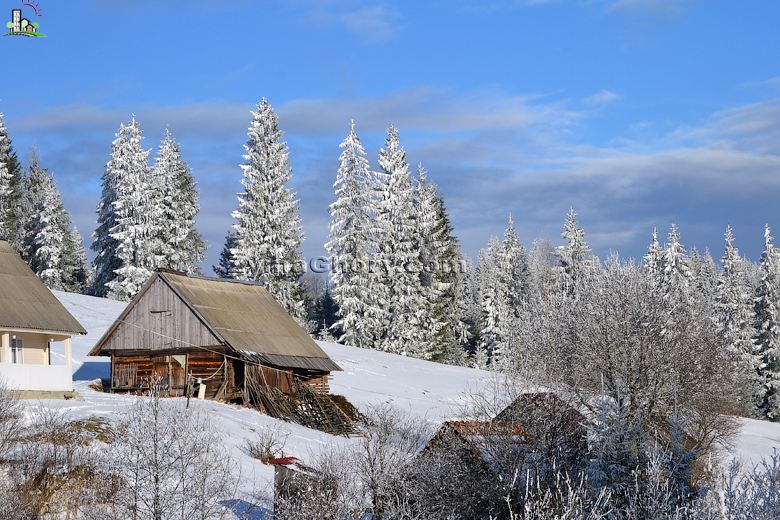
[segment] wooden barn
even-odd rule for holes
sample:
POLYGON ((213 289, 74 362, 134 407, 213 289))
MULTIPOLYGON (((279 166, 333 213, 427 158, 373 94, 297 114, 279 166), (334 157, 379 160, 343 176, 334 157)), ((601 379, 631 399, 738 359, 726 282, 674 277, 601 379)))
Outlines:
POLYGON ((155 273, 93 348, 89 356, 111 356, 110 390, 114 392, 146 390, 153 379, 157 380, 170 395, 185 395, 204 387, 206 398, 247 401, 247 385, 259 381, 265 387, 289 396, 300 393, 301 383, 318 394, 328 394, 329 372, 341 370, 262 286, 252 282, 198 277, 161 269, 155 273))

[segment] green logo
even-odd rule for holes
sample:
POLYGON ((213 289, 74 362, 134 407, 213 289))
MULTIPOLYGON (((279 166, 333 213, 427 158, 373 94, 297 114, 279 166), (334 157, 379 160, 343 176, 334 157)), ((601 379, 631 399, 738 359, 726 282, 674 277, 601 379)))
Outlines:
MULTIPOLYGON (((21 9, 13 9, 11 13, 11 21, 7 22, 6 26, 10 31, 5 35, 8 36, 45 37, 45 34, 39 32, 40 23, 34 22, 22 17, 22 13, 21 9)), ((36 15, 41 16, 40 12, 36 4, 30 3, 32 2, 23 1, 23 5, 31 7, 36 14, 36 15)))

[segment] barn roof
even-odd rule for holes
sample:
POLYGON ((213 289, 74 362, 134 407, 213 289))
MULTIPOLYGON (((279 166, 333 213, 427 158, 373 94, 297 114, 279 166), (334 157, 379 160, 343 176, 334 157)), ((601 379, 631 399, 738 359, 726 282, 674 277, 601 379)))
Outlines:
POLYGON ((85 330, 27 265, 12 247, 6 241, 0 241, 0 321, 0 328, 11 329, 26 329, 69 334, 86 334, 85 330))
MULTIPOLYGON (((239 354, 262 363, 280 367, 288 367, 327 371, 342 370, 327 355, 308 334, 268 292, 265 288, 254 282, 191 276, 162 270, 154 274, 145 287, 149 287, 157 277, 170 287, 219 340, 239 354)), ((107 339, 131 308, 143 295, 144 288, 89 354, 97 355, 103 342, 107 339)))

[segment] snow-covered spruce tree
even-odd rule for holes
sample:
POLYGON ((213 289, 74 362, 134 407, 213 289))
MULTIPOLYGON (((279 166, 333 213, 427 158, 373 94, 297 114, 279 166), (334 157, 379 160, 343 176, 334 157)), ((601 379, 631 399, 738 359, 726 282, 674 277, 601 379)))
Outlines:
POLYGON ((321 340, 336 343, 337 339, 332 333, 333 325, 339 320, 339 307, 332 295, 332 291, 330 287, 326 286, 324 291, 315 299, 311 315, 311 319, 317 326, 317 337, 321 340))
POLYGON ((647 252, 644 256, 644 262, 643 264, 645 272, 647 273, 651 280, 660 285, 664 269, 664 260, 662 248, 658 239, 657 229, 654 226, 650 245, 647 252))
POLYGON ((691 248, 688 258, 688 265, 691 275, 690 280, 692 289, 695 289, 698 283, 700 273, 703 268, 703 260, 702 256, 699 252, 698 248, 694 244, 691 248))
POLYGON ((60 196, 49 173, 39 165, 37 158, 34 156, 30 169, 30 175, 37 177, 38 191, 33 205, 34 213, 31 214, 29 223, 30 263, 32 269, 49 289, 64 289, 62 266, 63 255, 68 233, 67 227, 68 223, 60 196))
POLYGON ((153 253, 155 260, 155 267, 164 267, 190 273, 198 272, 198 265, 204 258, 205 244, 200 234, 195 228, 195 218, 199 210, 196 183, 187 164, 182 160, 180 147, 167 128, 159 148, 152 172, 153 182, 153 200, 159 214, 154 223, 153 253))
POLYGON ((754 352, 757 357, 757 370, 760 385, 757 402, 757 408, 762 416, 775 421, 780 420, 780 279, 778 275, 778 253, 772 242, 773 238, 768 224, 764 231, 765 246, 760 263, 762 277, 756 292, 754 307, 754 325, 755 329, 754 342, 754 352))
POLYGON ((530 287, 531 303, 536 304, 549 301, 551 295, 556 289, 559 282, 559 276, 557 276, 556 267, 559 261, 557 251, 554 245, 549 241, 545 239, 538 239, 534 241, 528 260, 530 280, 530 287))
POLYGON ((718 268, 712 255, 708 248, 706 248, 701 258, 701 262, 694 276, 696 293, 700 295, 707 305, 713 305, 716 298, 718 281, 720 274, 718 268))
POLYGON ((74 226, 65 236, 61 261, 61 265, 63 288, 66 292, 85 293, 91 284, 91 273, 87 266, 88 261, 83 239, 78 230, 74 226))
POLYGON ((220 253, 218 264, 211 266, 217 276, 223 278, 230 278, 232 270, 231 251, 236 245, 235 230, 231 228, 227 233, 225 239, 225 244, 220 253))
POLYGON ((571 207, 566 218, 565 224, 561 236, 567 242, 560 249, 560 260, 566 282, 569 288, 573 288, 582 278, 587 270, 593 263, 593 259, 589 245, 587 243, 584 230, 578 226, 575 211, 571 207))
POLYGON ((229 249, 230 263, 230 276, 237 279, 259 281, 289 313, 302 323, 305 319, 304 298, 300 280, 303 273, 303 263, 300 249, 303 239, 298 204, 294 191, 288 186, 291 176, 288 147, 282 139, 283 133, 279 128, 278 117, 264 97, 258 105, 249 128, 244 158, 242 184, 245 190, 238 194, 238 209, 231 214, 236 221, 233 227, 234 246, 229 249))
POLYGON ((12 146, 11 140, 4 122, 4 115, 0 112, 0 240, 10 241, 15 247, 17 243, 17 219, 19 215, 18 208, 19 199, 21 194, 21 167, 12 146))
POLYGON ((382 350, 418 357, 429 357, 428 332, 425 328, 429 322, 428 309, 420 277, 422 266, 417 248, 419 241, 419 230, 414 206, 412 185, 405 151, 400 144, 397 129, 391 125, 388 130, 384 148, 380 149, 379 158, 380 172, 375 173, 375 195, 376 213, 373 234, 379 271, 378 287, 371 286, 378 292, 380 306, 388 310, 385 321, 386 333, 381 345, 382 350))
POLYGON ((8 138, 8 132, 5 127, 5 123, 2 112, 0 112, 0 240, 8 240, 12 242, 14 237, 11 232, 13 228, 14 202, 13 178, 8 167, 8 156, 10 148, 10 141, 8 138))
POLYGON ((726 347, 745 361, 746 365, 752 368, 753 360, 753 302, 751 294, 751 289, 744 270, 743 261, 734 243, 733 229, 728 225, 725 235, 725 250, 722 259, 723 269, 718 280, 717 295, 715 313, 715 321, 719 335, 723 340, 726 347))
POLYGON ((423 269, 420 277, 429 307, 429 328, 431 345, 425 358, 443 360, 452 363, 460 363, 462 359, 464 340, 467 336, 464 325, 459 318, 457 310, 458 285, 462 268, 462 258, 458 242, 454 235, 443 199, 438 193, 434 183, 427 181, 425 169, 420 164, 415 186, 415 204, 418 217, 419 249, 423 269))
POLYGON ((479 342, 479 335, 481 319, 481 305, 478 285, 477 270, 470 259, 466 257, 463 260, 463 269, 458 282, 457 309, 457 318, 464 328, 461 332, 462 336, 460 340, 464 343, 464 351, 460 353, 460 357, 453 360, 455 364, 462 364, 467 361, 469 357, 473 357, 479 342))
POLYGON ((692 291, 699 303, 708 306, 713 307, 717 290, 717 286, 719 274, 716 264, 708 248, 702 255, 694 245, 691 250, 689 258, 689 266, 691 274, 691 287, 692 291))
POLYGON ((13 237, 11 233, 12 225, 12 216, 13 212, 12 199, 11 175, 7 168, 6 164, 0 159, 0 240, 11 240, 13 237))
POLYGON ((507 294, 507 303, 515 316, 519 316, 521 308, 526 304, 529 294, 530 272, 525 250, 521 244, 511 215, 510 214, 504 236, 501 264, 501 273, 507 294))
POLYGON ((92 248, 98 254, 93 262, 95 273, 93 291, 95 295, 125 301, 129 301, 149 278, 154 267, 153 250, 154 223, 159 211, 155 204, 148 160, 150 152, 142 147, 142 133, 134 115, 128 125, 121 124, 112 146, 112 153, 102 178, 102 196, 97 208, 98 216, 98 226, 94 234, 92 248))
POLYGON ((662 252, 663 271, 661 274, 661 288, 667 299, 674 298, 678 298, 686 299, 689 295, 689 291, 692 279, 692 274, 689 263, 689 259, 683 246, 680 241, 680 235, 676 225, 672 224, 667 240, 667 242, 662 252))
POLYGON ((22 196, 19 201, 15 247, 34 272, 51 288, 61 289, 71 292, 84 292, 85 286, 78 281, 87 279, 86 257, 81 244, 81 257, 76 252, 77 245, 73 243, 77 236, 80 245, 81 239, 72 227, 70 216, 64 208, 60 195, 49 172, 41 166, 37 155, 34 151, 31 155, 30 165, 22 178, 22 196))
POLYGON ((480 368, 486 368, 485 360, 489 360, 491 365, 502 365, 506 347, 505 327, 508 316, 506 301, 506 291, 500 272, 501 259, 503 250, 500 242, 496 237, 492 237, 489 242, 488 247, 480 252, 478 266, 478 280, 481 305, 480 338, 475 355, 475 367, 480 368))
POLYGON ((336 201, 329 206, 330 218, 329 240, 325 246, 330 255, 331 265, 332 296, 338 305, 340 317, 332 328, 341 343, 366 348, 373 348, 378 338, 382 312, 376 301, 369 264, 372 256, 370 200, 371 192, 371 173, 365 151, 355 130, 354 120, 350 132, 340 145, 343 150, 339 158, 339 167, 334 185, 336 201))
MULTIPOLYGON (((436 228, 440 229, 439 234, 446 237, 439 261, 439 268, 433 280, 447 286, 440 295, 441 313, 446 323, 442 343, 445 348, 439 360, 453 364, 462 364, 465 359, 467 345, 472 334, 468 320, 461 311, 465 305, 460 300, 463 293, 462 286, 467 283, 467 277, 470 269, 461 251, 459 240, 453 235, 454 230, 447 212, 444 200, 441 196, 437 196, 436 201, 438 216, 436 228)), ((440 312, 435 308, 433 312, 440 312)))
POLYGON ((510 215, 501 248, 498 253, 497 264, 497 282, 496 291, 492 296, 497 300, 493 305, 497 307, 499 335, 501 340, 498 348, 493 349, 492 360, 495 368, 507 369, 512 361, 519 361, 520 339, 518 335, 520 331, 519 321, 528 303, 529 295, 529 281, 530 277, 528 264, 525 252, 519 240, 513 219, 510 215))
POLYGON ((15 245, 20 254, 34 272, 51 288, 61 289, 61 273, 57 273, 62 253, 62 240, 68 231, 66 227, 69 220, 62 205, 59 194, 50 175, 40 164, 37 154, 33 149, 30 159, 30 165, 26 170, 23 180, 23 195, 19 203, 19 218, 16 223, 18 227, 15 233, 15 245))

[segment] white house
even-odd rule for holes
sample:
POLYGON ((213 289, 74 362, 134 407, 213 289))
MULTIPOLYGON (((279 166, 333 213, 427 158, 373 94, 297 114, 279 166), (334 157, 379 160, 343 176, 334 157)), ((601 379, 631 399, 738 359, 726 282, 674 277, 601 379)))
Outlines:
POLYGON ((0 378, 7 387, 22 396, 46 393, 58 394, 73 391, 71 336, 86 333, 84 329, 41 281, 7 242, 0 241, 0 378), (64 348, 64 362, 57 358, 58 364, 52 364, 52 345, 60 342, 64 348))

